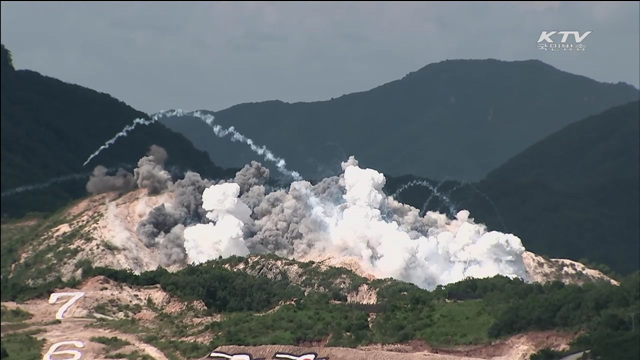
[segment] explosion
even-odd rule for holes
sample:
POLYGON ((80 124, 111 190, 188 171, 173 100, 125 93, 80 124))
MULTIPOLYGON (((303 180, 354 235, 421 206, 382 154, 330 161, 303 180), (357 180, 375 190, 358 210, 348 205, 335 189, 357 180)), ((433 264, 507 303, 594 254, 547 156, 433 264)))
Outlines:
POLYGON ((129 186, 134 182, 154 195, 163 190, 173 192, 173 202, 156 207, 138 226, 138 234, 147 247, 157 247, 161 253, 163 266, 197 264, 223 257, 270 253, 293 259, 308 259, 316 257, 356 258, 363 270, 381 278, 389 277, 410 282, 427 289, 472 277, 488 277, 496 275, 527 278, 522 256, 525 250, 519 238, 513 235, 487 230, 484 225, 474 223, 467 210, 459 211, 453 220, 438 212, 428 212, 422 217, 419 209, 399 202, 384 193, 385 176, 374 169, 361 168, 353 156, 342 164, 342 175, 326 178, 315 184, 303 180, 292 182, 288 188, 268 192, 269 170, 256 161, 237 172, 234 179, 213 182, 201 178, 199 174, 190 172, 173 184, 161 166, 167 154, 156 149, 140 161, 133 178, 125 182, 129 186), (155 181, 140 181, 144 178, 155 181))
MULTIPOLYGON (((171 190, 174 195, 172 203, 159 206, 152 210, 146 219, 138 224, 137 233, 146 246, 160 249, 162 266, 196 264, 223 257, 268 253, 292 259, 308 259, 324 257, 357 259, 363 270, 380 278, 390 277, 410 282, 427 289, 472 277, 488 277, 499 275, 526 279, 527 275, 522 257, 525 249, 517 236, 488 230, 484 225, 475 223, 466 209, 455 213, 450 201, 446 197, 453 220, 438 212, 427 212, 421 216, 421 210, 397 201, 382 191, 386 181, 384 175, 373 169, 362 169, 353 155, 342 165, 343 174, 326 178, 315 184, 303 180, 297 172, 287 169, 285 160, 276 156, 265 146, 260 146, 233 128, 223 129, 214 123, 214 116, 199 111, 191 112, 173 110, 152 115, 152 123, 164 116, 194 116, 211 126, 214 134, 221 138, 232 133, 231 140, 244 143, 267 161, 274 163, 280 173, 294 180, 287 189, 270 189, 269 184, 269 170, 255 161, 241 169, 232 180, 211 181, 202 179, 198 173, 186 172, 184 179, 172 183, 172 175, 162 168, 168 154, 163 149, 154 145, 147 156, 140 159, 133 176, 120 172, 114 176, 107 176, 103 168, 96 169, 86 189, 128 191, 134 184, 148 190, 149 196, 171 190)), ((87 162, 133 128, 128 126, 94 153, 87 162)), ((405 185, 402 189, 421 183, 414 182, 405 185)), ((436 188, 427 185, 439 196, 436 188)))

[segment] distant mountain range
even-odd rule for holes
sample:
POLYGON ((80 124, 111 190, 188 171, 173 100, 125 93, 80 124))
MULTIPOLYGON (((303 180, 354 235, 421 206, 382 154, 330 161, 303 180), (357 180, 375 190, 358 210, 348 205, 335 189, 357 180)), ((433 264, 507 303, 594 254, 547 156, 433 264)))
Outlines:
MULTIPOLYGON (((490 173, 485 180, 475 184, 443 183, 437 191, 445 195, 460 209, 464 208, 471 211, 472 217, 494 229, 511 232, 519 236, 528 250, 555 257, 565 257, 605 264, 617 272, 628 273, 640 269, 640 227, 639 223, 640 153, 640 102, 634 101, 608 110, 567 126, 533 145, 490 173)), ((430 209, 448 210, 444 200, 432 195, 433 191, 423 187, 413 187, 402 192, 398 198, 420 208, 431 196, 430 209)), ((388 180, 388 191, 393 193, 400 185, 417 178, 406 176, 388 180)))
MULTIPOLYGON (((529 146, 567 125, 610 108, 639 98, 638 89, 623 83, 609 84, 561 71, 540 61, 449 60, 429 65, 400 79, 367 91, 345 95, 331 100, 305 103, 286 103, 279 101, 241 104, 215 113, 215 122, 225 127, 234 126, 237 130, 286 159, 289 167, 300 172, 306 179, 317 179, 338 173, 340 162, 353 154, 365 165, 395 176, 410 174, 437 179, 445 178, 469 181, 479 181, 491 171, 529 146)), ((217 138, 203 122, 187 118, 170 118, 162 121, 170 128, 182 133, 200 149, 205 150, 223 167, 238 167, 257 157, 243 145, 217 138)))
POLYGON ((125 165, 134 166, 139 158, 144 155, 152 144, 160 145, 168 151, 168 166, 174 165, 183 170, 191 169, 213 178, 222 176, 224 171, 212 163, 207 153, 195 149, 188 139, 158 123, 145 127, 144 131, 133 131, 129 136, 122 138, 83 168, 84 161, 103 144, 136 118, 149 118, 145 114, 106 94, 51 78, 29 70, 16 71, 13 66, 10 52, 2 45, 1 108, 1 187, 3 192, 19 187, 42 183, 58 177, 79 174, 79 179, 54 184, 41 191, 22 192, 19 196, 2 196, 2 215, 21 216, 30 211, 53 211, 71 200, 87 195, 84 185, 94 167, 100 164, 108 167, 125 165))

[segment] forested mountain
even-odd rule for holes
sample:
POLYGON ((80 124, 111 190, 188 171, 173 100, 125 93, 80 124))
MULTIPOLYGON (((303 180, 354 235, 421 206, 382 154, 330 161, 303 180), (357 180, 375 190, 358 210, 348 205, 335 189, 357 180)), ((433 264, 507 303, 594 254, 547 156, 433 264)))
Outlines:
MULTIPOLYGON (((428 65, 400 79, 367 91, 345 95, 331 100, 303 103, 286 103, 279 101, 240 104, 214 113, 217 123, 225 127, 231 126, 287 160, 287 164, 308 179, 317 179, 338 173, 340 162, 354 154, 361 163, 394 176, 409 174, 437 179, 448 178, 469 181, 479 181, 491 171, 529 146, 569 124, 612 107, 638 99, 638 90, 626 83, 609 84, 561 71, 540 61, 449 60, 428 65)), ((199 148, 205 150, 224 167, 241 166, 256 157, 244 145, 216 138, 209 127, 200 121, 186 118, 170 118, 163 121, 167 126, 184 134, 199 148)))
POLYGON ((195 149, 185 137, 168 129, 164 125, 157 123, 145 127, 143 131, 136 130, 120 140, 85 166, 83 164, 87 157, 136 118, 149 118, 145 114, 106 94, 68 83, 27 70, 15 70, 9 50, 2 45, 1 105, 1 161, 2 215, 20 216, 29 211, 51 211, 73 199, 87 195, 84 184, 95 166, 99 164, 109 167, 122 166, 134 167, 139 158, 144 155, 152 144, 164 147, 169 155, 167 166, 175 166, 182 171, 191 169, 212 178, 219 177, 223 170, 212 163, 207 153, 195 149), (42 183, 71 175, 79 175, 73 179, 56 183, 41 191, 22 192, 17 196, 5 196, 5 192, 19 187, 42 183))
POLYGON ((574 191, 584 189, 595 185, 609 183, 615 179, 631 179, 637 181, 640 173, 640 143, 639 139, 640 129, 640 103, 636 101, 612 109, 570 125, 538 142, 488 174, 486 181, 493 182, 515 181, 520 182, 542 182, 547 183, 560 190, 574 191))
MULTIPOLYGON (((636 101, 613 108, 570 125, 538 142, 490 173, 487 178, 476 184, 443 183, 438 193, 447 194, 456 207, 469 209, 473 217, 495 229, 511 232, 521 237, 526 248, 534 252, 551 256, 579 260, 585 258, 593 262, 605 264, 616 271, 626 273, 640 269, 639 180, 640 153, 639 142, 640 103, 636 101)), ((433 191, 426 188, 413 187, 399 194, 400 199, 421 207, 433 191)), ((412 177, 389 180, 388 189, 393 191, 412 177)), ((440 207, 441 211, 447 211, 444 201, 433 195, 430 208, 440 207)))

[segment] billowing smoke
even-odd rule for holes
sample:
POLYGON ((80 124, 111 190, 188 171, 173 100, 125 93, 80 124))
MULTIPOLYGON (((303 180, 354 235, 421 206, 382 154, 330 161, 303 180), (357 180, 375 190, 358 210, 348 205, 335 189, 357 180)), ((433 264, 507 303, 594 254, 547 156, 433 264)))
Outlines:
POLYGON ((134 175, 139 188, 147 189, 150 195, 158 194, 167 189, 171 184, 171 175, 162 167, 167 158, 167 152, 161 147, 152 144, 148 155, 140 159, 138 163, 138 167, 134 170, 134 175))
POLYGON ((173 201, 169 204, 163 204, 153 209, 144 220, 138 224, 137 233, 147 247, 156 247, 160 250, 162 266, 166 266, 174 264, 184 264, 186 259, 185 240, 183 236, 185 226, 197 224, 207 220, 202 200, 202 193, 214 183, 208 180, 203 180, 197 172, 187 172, 184 178, 175 182, 169 189, 173 194, 173 201))
POLYGON ((161 256, 161 264, 164 266, 168 266, 174 264, 184 264, 186 260, 185 240, 183 235, 185 227, 181 223, 172 228, 170 232, 163 237, 159 242, 158 248, 159 248, 161 256))
POLYGON ((98 165, 94 170, 86 186, 87 191, 92 194, 99 194, 107 192, 116 191, 123 193, 130 191, 136 187, 136 182, 132 174, 121 168, 118 171, 114 176, 107 175, 107 170, 104 166, 98 165))
POLYGON ((246 165, 241 170, 237 172, 233 182, 240 186, 240 191, 245 192, 249 191, 253 187, 257 185, 262 185, 266 184, 270 174, 269 170, 256 161, 252 161, 250 165, 246 165))
POLYGON ((171 187, 176 195, 172 203, 153 210, 137 230, 148 246, 157 246, 162 250, 164 263, 200 263, 210 260, 234 255, 245 256, 252 253, 274 253, 284 257, 300 259, 317 257, 338 259, 349 257, 358 259, 363 269, 379 277, 391 277, 411 282, 430 289, 438 285, 458 281, 468 277, 486 277, 500 274, 512 277, 527 277, 521 255, 525 250, 517 236, 487 230, 485 226, 473 222, 468 211, 459 211, 452 220, 442 213, 430 212, 421 217, 419 209, 401 203, 381 192, 386 180, 382 174, 372 169, 362 169, 353 157, 342 164, 343 175, 327 178, 314 185, 306 181, 294 181, 288 188, 267 193, 264 187, 270 173, 256 161, 240 170, 233 181, 216 184, 204 181, 192 173, 171 187))
POLYGON ((184 229, 185 247, 190 260, 194 263, 202 263, 220 256, 224 258, 234 255, 245 256, 250 253, 243 239, 243 228, 245 223, 251 221, 250 215, 251 211, 249 207, 237 198, 240 192, 240 186, 235 183, 226 183, 211 186, 203 192, 203 208, 208 211, 207 217, 216 223, 199 224, 184 229))
POLYGON ((137 188, 147 189, 150 195, 158 194, 168 189, 172 184, 172 177, 170 173, 163 168, 164 164, 168 157, 168 155, 165 149, 156 145, 151 145, 148 154, 139 160, 133 174, 121 169, 113 176, 107 174, 107 170, 104 166, 98 165, 95 169, 86 186, 87 191, 92 194, 97 194, 114 191, 118 191, 124 193, 137 188))
MULTIPOLYGON (((213 123, 214 116, 196 111, 187 113, 179 110, 154 114, 151 120, 135 119, 133 126, 128 126, 89 157, 85 164, 139 124, 149 125, 164 116, 194 115, 209 125, 218 137, 232 136, 231 140, 245 143, 257 154, 274 163, 278 171, 296 180, 288 188, 267 192, 269 171, 256 162, 244 167, 232 181, 215 183, 202 179, 197 173, 188 173, 173 185, 170 174, 162 168, 167 156, 162 148, 152 147, 148 155, 142 158, 133 174, 138 187, 148 189, 149 195, 172 190, 173 200, 154 209, 138 226, 137 232, 147 246, 159 248, 164 266, 188 263, 200 263, 220 257, 266 252, 297 259, 318 257, 340 259, 347 257, 358 259, 363 269, 379 277, 391 277, 412 282, 427 289, 469 277, 486 277, 499 275, 526 278, 522 255, 525 249, 517 236, 487 230, 485 226, 474 223, 466 210, 456 212, 449 201, 452 219, 434 211, 421 215, 421 210, 399 202, 382 192, 386 180, 382 174, 372 169, 362 169, 353 156, 342 164, 343 174, 325 179, 314 185, 302 179, 299 174, 286 168, 285 160, 276 156, 264 146, 259 146, 233 128, 224 129, 213 123)), ((426 185, 439 197, 438 188, 426 183, 409 183, 405 186, 426 185)))

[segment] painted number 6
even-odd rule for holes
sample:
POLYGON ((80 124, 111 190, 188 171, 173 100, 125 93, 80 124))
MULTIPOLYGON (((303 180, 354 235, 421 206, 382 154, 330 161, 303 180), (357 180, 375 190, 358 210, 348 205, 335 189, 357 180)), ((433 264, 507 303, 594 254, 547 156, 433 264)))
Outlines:
POLYGON ((80 341, 62 341, 64 342, 59 342, 52 345, 47 352, 43 355, 43 360, 52 360, 51 355, 71 355, 74 357, 63 359, 61 360, 77 360, 81 359, 82 355, 81 351, 75 350, 56 350, 60 347, 66 345, 71 345, 77 348, 84 348, 84 343, 80 341))

